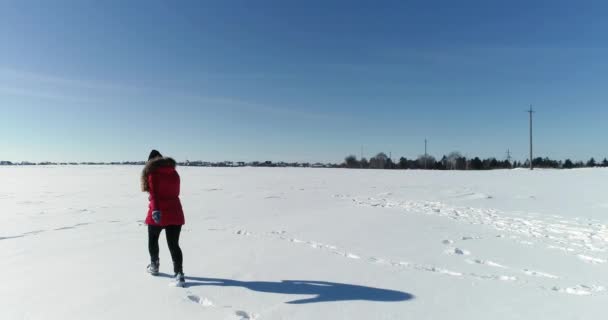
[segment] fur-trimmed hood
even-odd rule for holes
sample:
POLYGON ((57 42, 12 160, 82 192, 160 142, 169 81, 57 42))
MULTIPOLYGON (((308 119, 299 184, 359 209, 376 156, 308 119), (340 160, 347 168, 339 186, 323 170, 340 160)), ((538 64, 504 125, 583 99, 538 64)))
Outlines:
POLYGON ((149 191, 148 179, 148 175, 156 170, 156 169, 164 167, 175 168, 176 166, 176 161, 169 157, 160 157, 151 160, 147 162, 142 172, 141 181, 142 191, 147 192, 149 191))

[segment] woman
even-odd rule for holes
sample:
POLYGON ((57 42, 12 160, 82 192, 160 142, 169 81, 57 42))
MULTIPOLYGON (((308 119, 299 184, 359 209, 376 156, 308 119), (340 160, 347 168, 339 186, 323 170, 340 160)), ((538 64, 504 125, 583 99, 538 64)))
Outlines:
POLYGON ((148 161, 143 170, 141 178, 142 190, 149 193, 149 208, 145 222, 148 227, 148 244, 151 261, 147 268, 148 272, 153 275, 157 275, 159 271, 159 249, 158 242, 161 231, 164 229, 166 234, 167 243, 172 257, 175 277, 175 284, 182 287, 185 281, 182 264, 183 262, 182 252, 179 246, 179 239, 182 226, 185 222, 182 206, 179 198, 180 188, 180 178, 175 168, 177 163, 171 158, 165 158, 156 150, 152 150, 149 156, 148 161))

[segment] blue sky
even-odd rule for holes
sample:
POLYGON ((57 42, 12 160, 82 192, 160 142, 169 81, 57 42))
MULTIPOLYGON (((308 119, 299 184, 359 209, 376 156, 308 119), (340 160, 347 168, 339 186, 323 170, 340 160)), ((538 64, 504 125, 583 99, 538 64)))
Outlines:
POLYGON ((411 158, 423 153, 424 138, 428 136, 430 153, 438 157, 456 149, 466 155, 503 158, 508 148, 518 160, 527 159, 527 106, 532 103, 537 110, 535 131, 536 155, 581 159, 607 157, 608 83, 608 4, 602 1, 236 1, 0 1, 0 159, 16 161, 93 161, 144 160, 151 147, 178 159, 231 160, 341 161, 348 154, 359 154, 362 144, 367 157, 381 151, 411 158))

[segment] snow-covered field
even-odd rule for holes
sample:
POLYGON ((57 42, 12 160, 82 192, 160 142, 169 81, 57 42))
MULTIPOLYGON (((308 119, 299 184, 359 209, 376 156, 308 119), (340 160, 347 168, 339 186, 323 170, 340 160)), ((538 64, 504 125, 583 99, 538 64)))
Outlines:
POLYGON ((171 263, 163 235, 161 245, 161 270, 165 274, 154 278, 144 272, 148 261, 146 228, 142 223, 147 207, 147 196, 139 191, 139 167, 0 167, 0 319, 459 319, 588 319, 602 317, 608 297, 608 200, 606 188, 608 169, 466 172, 455 172, 256 168, 223 169, 209 168, 178 168, 182 177, 182 196, 187 222, 181 237, 188 288, 168 287, 171 263))

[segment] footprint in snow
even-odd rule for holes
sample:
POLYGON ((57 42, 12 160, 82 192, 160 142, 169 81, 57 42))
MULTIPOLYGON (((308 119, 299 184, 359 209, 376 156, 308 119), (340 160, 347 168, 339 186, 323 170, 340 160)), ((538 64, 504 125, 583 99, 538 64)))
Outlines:
POLYGON ((240 235, 249 236, 253 234, 245 230, 239 230, 235 233, 238 235, 240 235))
POLYGON ((236 314, 236 316, 241 317, 238 319, 243 320, 257 320, 259 319, 259 315, 254 313, 250 313, 245 311, 238 311, 234 314, 236 314))
POLYGON ((450 248, 445 251, 446 254, 455 255, 469 255, 471 254, 470 251, 464 250, 465 249, 455 248, 450 248))
POLYGON ((214 303, 210 300, 204 297, 201 298, 200 296, 191 294, 187 296, 188 299, 193 302, 201 305, 204 307, 213 307, 214 305, 214 303))

